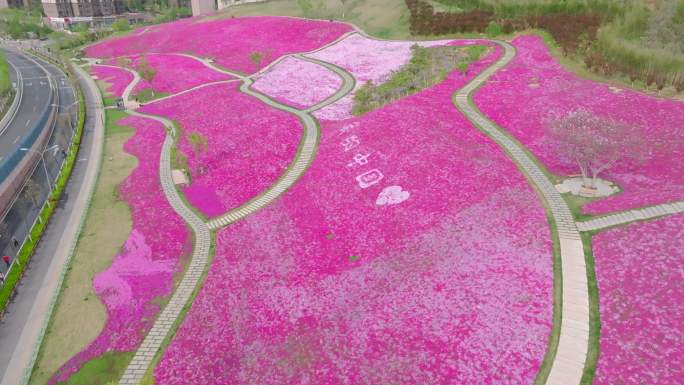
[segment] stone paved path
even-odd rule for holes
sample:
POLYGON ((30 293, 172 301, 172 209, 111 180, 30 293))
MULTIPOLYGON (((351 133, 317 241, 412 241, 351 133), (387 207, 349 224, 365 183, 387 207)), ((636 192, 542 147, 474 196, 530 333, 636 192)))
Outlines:
MULTIPOLYGON (((157 352, 184 308, 189 302, 193 292, 198 285, 208 263, 211 241, 210 232, 204 221, 185 205, 173 183, 171 175, 171 153, 177 133, 172 122, 167 119, 134 111, 127 111, 132 115, 159 121, 166 127, 167 133, 162 149, 160 163, 160 179, 163 190, 169 202, 173 208, 191 228, 195 237, 195 242, 191 262, 180 283, 173 294, 169 302, 156 320, 126 369, 119 383, 121 385, 139 384, 157 352)), ((134 88, 130 84, 127 90, 134 88)), ((129 98, 130 92, 124 94, 129 98)))
POLYGON ((580 383, 588 350, 589 330, 589 301, 586 269, 583 245, 571 211, 562 197, 553 184, 520 144, 511 139, 505 132, 476 109, 470 100, 470 96, 495 73, 511 61, 516 53, 513 46, 505 42, 495 42, 504 49, 504 56, 476 77, 455 95, 456 104, 466 117, 502 147, 511 158, 529 178, 538 190, 550 211, 556 226, 555 230, 559 240, 562 265, 562 304, 555 304, 562 308, 559 343, 550 373, 546 385, 574 385, 580 383))
POLYGON ((613 214, 606 215, 598 218, 585 221, 577 222, 577 226, 580 231, 588 231, 599 230, 615 226, 629 223, 634 221, 645 220, 667 215, 675 214, 684 212, 684 201, 674 202, 651 206, 639 209, 635 209, 613 214))

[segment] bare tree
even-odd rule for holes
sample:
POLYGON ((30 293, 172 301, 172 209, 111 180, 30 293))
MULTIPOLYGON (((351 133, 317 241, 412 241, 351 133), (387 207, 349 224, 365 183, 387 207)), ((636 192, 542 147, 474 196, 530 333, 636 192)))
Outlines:
POLYGON ((642 162, 649 154, 649 147, 644 144, 644 137, 637 127, 605 117, 598 116, 587 110, 581 108, 560 116, 553 116, 546 122, 546 129, 558 154, 567 161, 576 164, 580 170, 585 188, 595 188, 597 179, 601 173, 610 168, 620 161, 633 161, 642 162))

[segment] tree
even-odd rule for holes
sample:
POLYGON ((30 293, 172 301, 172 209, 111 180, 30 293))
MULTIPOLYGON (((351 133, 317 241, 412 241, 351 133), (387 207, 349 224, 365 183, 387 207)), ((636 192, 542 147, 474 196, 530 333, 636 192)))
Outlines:
POLYGON ((598 116, 587 110, 581 108, 570 112, 563 116, 553 116, 546 122, 546 129, 558 154, 566 161, 576 164, 580 170, 585 188, 595 188, 597 179, 602 172, 610 168, 620 161, 642 161, 649 155, 649 147, 644 144, 644 137, 637 127, 605 117, 598 116))
POLYGON ((138 64, 135 70, 139 73, 140 77, 150 84, 150 89, 154 98, 154 90, 152 87, 152 82, 155 77, 157 72, 154 68, 149 65, 149 63, 145 57, 141 57, 138 64))
POLYGON ((253 64, 258 68, 263 58, 263 55, 259 52, 252 52, 249 57, 253 64))
POLYGON ((113 30, 118 32, 127 31, 131 29, 130 22, 126 19, 122 18, 117 20, 113 23, 112 24, 112 28, 113 30))

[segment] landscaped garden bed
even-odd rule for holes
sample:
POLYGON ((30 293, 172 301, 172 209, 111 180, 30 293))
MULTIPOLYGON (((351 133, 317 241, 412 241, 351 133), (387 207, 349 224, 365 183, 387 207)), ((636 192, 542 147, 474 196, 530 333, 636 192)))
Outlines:
POLYGON ((142 34, 114 38, 89 46, 86 50, 87 56, 94 57, 107 58, 138 54, 159 53, 190 53, 197 56, 214 58, 219 65, 225 68, 246 73, 252 73, 286 54, 311 51, 333 41, 351 29, 348 25, 335 22, 266 16, 203 21, 192 19, 159 25, 142 34))
POLYGON ((102 91, 114 96, 121 97, 126 88, 133 80, 133 75, 128 71, 107 66, 93 65, 90 69, 90 73, 95 76, 98 80, 107 84, 107 88, 102 91))
POLYGON ((599 385, 626 384, 654 384, 673 385, 681 383, 684 373, 681 363, 684 359, 684 341, 682 337, 684 318, 682 307, 684 273, 682 269, 684 262, 684 239, 681 234, 684 227, 684 213, 675 216, 608 230, 593 237, 594 256, 599 295, 599 304, 601 320, 600 351, 594 384, 599 385))
POLYGON ((155 71, 151 84, 143 78, 132 91, 134 95, 146 89, 153 89, 155 93, 176 93, 207 83, 230 79, 234 77, 215 71, 195 59, 179 55, 171 54, 145 54, 145 55, 112 59, 107 64, 120 66, 123 65, 135 70, 139 68, 142 60, 151 68, 155 71))
POLYGON ((549 228, 543 208, 522 175, 497 146, 467 122, 452 104, 451 94, 467 80, 463 73, 453 72, 445 82, 357 118, 323 124, 319 153, 307 173, 287 192, 269 206, 218 232, 216 253, 206 281, 154 373, 157 384, 255 383, 392 383, 411 384, 492 383, 531 384, 546 352, 552 324, 553 259, 549 228))
POLYGON ((599 115, 635 126, 637 134, 642 136, 642 148, 649 150, 643 162, 619 162, 603 173, 601 177, 617 184, 623 190, 620 194, 592 202, 583 207, 584 212, 590 214, 600 214, 683 199, 684 193, 684 162, 672 161, 684 157, 684 102, 656 98, 645 94, 583 79, 565 70, 549 53, 541 38, 537 36, 522 36, 513 41, 517 55, 507 67, 497 72, 487 84, 473 98, 481 111, 510 133, 525 146, 552 172, 559 175, 572 175, 580 172, 573 164, 562 160, 549 141, 545 128, 546 121, 554 114, 563 114, 581 107, 599 115))
POLYGON ((182 133, 177 144, 176 165, 189 171, 192 184, 182 189, 189 202, 203 214, 209 217, 219 215, 244 203, 258 195, 279 178, 294 157, 303 131, 302 125, 294 115, 273 108, 253 97, 240 92, 238 83, 207 86, 160 102, 147 104, 139 111, 162 116, 178 122, 182 133))
POLYGON ((119 194, 130 206, 133 223, 131 232, 121 251, 107 269, 95 275, 92 282, 95 293, 107 309, 107 320, 104 328, 89 346, 65 363, 52 378, 50 384, 66 380, 84 364, 107 353, 134 351, 143 339, 163 305, 164 299, 170 295, 173 289, 174 276, 182 271, 182 258, 190 252, 191 242, 189 231, 183 221, 170 206, 162 190, 158 175, 161 146, 165 136, 164 128, 156 121, 129 116, 117 124, 135 127, 136 133, 124 146, 125 150, 138 158, 138 165, 119 187, 119 194))

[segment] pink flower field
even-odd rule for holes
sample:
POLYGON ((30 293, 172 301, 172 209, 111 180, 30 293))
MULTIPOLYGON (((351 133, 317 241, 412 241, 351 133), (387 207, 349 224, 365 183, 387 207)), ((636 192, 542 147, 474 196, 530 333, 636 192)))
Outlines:
POLYGON ((106 307, 108 317, 105 325, 99 336, 84 350, 69 360, 48 383, 52 384, 66 380, 86 362, 107 352, 115 351, 119 352, 135 350, 151 326, 160 308, 158 300, 171 294, 174 274, 180 271, 182 257, 190 252, 191 244, 190 235, 183 221, 170 206, 162 190, 158 176, 161 147, 165 134, 163 126, 155 121, 134 117, 129 117, 116 122, 121 125, 134 127, 137 133, 123 146, 127 152, 138 158, 138 165, 119 187, 119 195, 130 205, 133 223, 131 232, 121 252, 117 255, 109 268, 97 274, 93 280, 94 291, 106 307))
POLYGON ((208 217, 219 215, 246 202, 260 193, 277 180, 294 157, 303 131, 301 124, 295 116, 272 108, 255 98, 239 92, 237 84, 220 84, 205 87, 162 101, 145 105, 140 112, 163 116, 176 121, 180 124, 183 134, 177 145, 180 153, 187 157, 192 183, 183 191, 189 202, 208 217), (190 135, 196 135, 206 141, 206 145, 192 145, 190 135))
POLYGON ((109 85, 105 91, 110 94, 117 97, 121 97, 125 89, 133 80, 133 74, 125 70, 106 66, 94 65, 90 69, 90 73, 95 76, 99 80, 104 82, 109 85))
POLYGON ((348 25, 334 22, 307 20, 294 18, 270 16, 266 17, 246 17, 204 21, 197 18, 186 19, 153 27, 143 34, 136 34, 111 39, 90 46, 85 50, 88 57, 114 57, 139 54, 162 53, 190 53, 198 56, 215 58, 217 64, 229 69, 249 73, 255 72, 285 54, 311 51, 335 40, 351 29, 348 25), (259 53, 263 57, 257 64, 250 59, 251 53, 259 53))
POLYGON ((620 194, 585 205, 583 211, 589 214, 599 214, 684 199, 684 162, 674 160, 684 158, 684 103, 670 100, 660 99, 629 90, 610 90, 609 85, 594 82, 580 78, 564 69, 549 53, 541 38, 536 36, 522 36, 512 41, 517 50, 517 56, 507 67, 497 72, 489 83, 474 96, 475 102, 484 113, 512 134, 528 148, 555 174, 566 175, 580 173, 577 168, 562 161, 552 149, 544 132, 544 120, 553 113, 561 113, 583 107, 599 115, 606 116, 641 127, 648 135, 644 139, 644 145, 652 149, 649 160, 642 164, 621 162, 601 176, 618 184, 624 190, 620 194))
MULTIPOLYGON (((552 324, 552 255, 550 233, 543 208, 523 177, 495 144, 469 124, 453 105, 450 97, 468 78, 457 71, 440 84, 360 117, 323 124, 318 154, 309 170, 293 187, 271 205, 218 232, 216 254, 203 287, 154 372, 157 385, 229 384, 531 384, 545 353, 552 324)), ((479 69, 499 56, 498 50, 474 67, 479 69)))
POLYGON ((335 73, 320 65, 291 57, 287 57, 258 77, 252 87, 254 89, 273 98, 280 103, 287 104, 297 108, 304 109, 315 105, 333 95, 342 85, 342 79, 335 73))
MULTIPOLYGON (((140 81, 133 90, 133 95, 145 89, 152 88, 155 92, 176 93, 189 89, 205 83, 231 79, 233 77, 213 70, 195 59, 179 55, 169 54, 152 54, 144 56, 150 66, 157 71, 151 85, 145 80, 140 81)), ((130 58, 132 67, 136 68, 139 64, 142 56, 135 56, 130 58)), ((111 59, 108 64, 117 65, 117 60, 111 59)))
POLYGON ((671 217, 609 230, 598 234, 593 239, 595 261, 599 292, 601 324, 600 353, 594 384, 599 385, 626 384, 649 384, 670 385, 681 384, 684 377, 684 339, 681 334, 684 329, 684 312, 682 306, 684 299, 684 213, 671 217))

